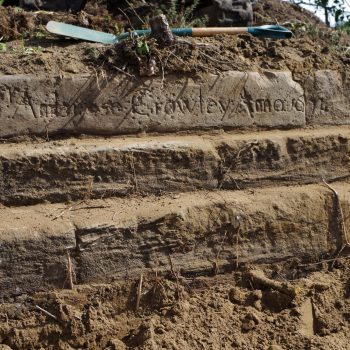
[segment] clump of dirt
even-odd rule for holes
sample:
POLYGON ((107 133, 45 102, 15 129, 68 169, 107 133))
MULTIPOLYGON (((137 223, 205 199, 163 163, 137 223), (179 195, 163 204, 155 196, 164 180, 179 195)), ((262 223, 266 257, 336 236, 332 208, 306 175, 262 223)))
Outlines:
POLYGON ((232 274, 187 279, 171 274, 166 277, 144 276, 141 290, 139 280, 100 285, 77 285, 74 290, 57 290, 50 293, 44 292, 31 295, 21 295, 0 305, 0 343, 5 344, 14 350, 31 348, 60 349, 82 348, 87 349, 236 349, 303 349, 307 348, 324 349, 348 349, 348 331, 350 324, 350 284, 349 280, 350 264, 346 261, 336 263, 336 267, 329 271, 326 264, 300 266, 300 262, 294 261, 287 263, 261 266, 268 279, 296 290, 296 296, 285 294, 283 290, 275 290, 250 278, 249 267, 242 267, 232 274), (43 313, 37 306, 52 314, 43 313))

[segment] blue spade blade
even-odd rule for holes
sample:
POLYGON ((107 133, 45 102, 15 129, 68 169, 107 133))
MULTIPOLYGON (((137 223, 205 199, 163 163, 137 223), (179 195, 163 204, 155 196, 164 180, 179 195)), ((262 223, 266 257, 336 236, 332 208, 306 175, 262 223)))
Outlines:
POLYGON ((264 26, 252 27, 248 27, 248 33, 256 37, 266 38, 281 39, 287 39, 292 37, 292 32, 286 28, 278 25, 262 25, 264 26))

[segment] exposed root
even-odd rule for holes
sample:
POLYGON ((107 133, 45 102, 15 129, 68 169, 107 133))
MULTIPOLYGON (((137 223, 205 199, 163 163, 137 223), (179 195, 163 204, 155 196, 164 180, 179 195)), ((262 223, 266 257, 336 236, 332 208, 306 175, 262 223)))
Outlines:
POLYGON ((176 281, 177 291, 176 295, 178 300, 182 299, 181 298, 181 292, 179 280, 179 272, 175 272, 175 271, 172 259, 170 255, 168 256, 171 269, 171 272, 174 277, 175 277, 176 281))
POLYGON ((58 318, 57 317, 46 310, 37 305, 35 305, 35 308, 43 313, 49 317, 57 321, 58 321, 58 318))
POLYGON ((224 243, 226 239, 227 233, 227 231, 225 231, 224 236, 225 237, 223 237, 217 252, 216 257, 214 264, 214 275, 217 275, 219 272, 219 257, 224 243))
POLYGON ((73 290, 74 288, 74 283, 76 283, 76 276, 71 260, 70 255, 68 249, 67 252, 67 276, 65 281, 63 285, 63 289, 65 285, 68 281, 68 285, 69 289, 73 290))
POLYGON ((219 181, 218 186, 218 190, 221 190, 222 187, 227 175, 231 170, 234 165, 236 164, 240 157, 242 152, 249 150, 250 148, 258 143, 258 140, 254 140, 254 141, 248 143, 243 146, 237 153, 235 157, 231 162, 228 168, 224 170, 225 169, 222 169, 221 178, 219 181))
POLYGON ((143 274, 141 274, 140 277, 138 285, 137 293, 136 304, 136 310, 138 310, 140 306, 140 303, 142 295, 143 276, 143 274))
POLYGON ((350 248, 350 243, 349 236, 345 222, 344 216, 338 192, 331 186, 328 184, 324 178, 322 178, 323 183, 332 191, 335 197, 337 205, 338 213, 338 217, 336 218, 338 222, 340 229, 341 236, 343 244, 342 245, 338 252, 333 261, 332 268, 334 264, 338 259, 338 258, 345 248, 350 248))
POLYGON ((297 295, 297 291, 296 288, 289 283, 285 282, 281 282, 270 279, 266 277, 263 271, 259 270, 253 270, 249 271, 249 277, 252 279, 253 283, 257 284, 276 290, 293 298, 297 295))

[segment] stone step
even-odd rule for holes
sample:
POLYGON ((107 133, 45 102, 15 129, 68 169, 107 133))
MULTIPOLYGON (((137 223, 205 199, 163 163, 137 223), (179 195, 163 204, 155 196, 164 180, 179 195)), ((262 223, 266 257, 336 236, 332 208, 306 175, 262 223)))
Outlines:
POLYGON ((0 150, 0 201, 6 205, 21 205, 38 203, 46 201, 53 202, 76 200, 87 198, 92 199, 125 196, 135 193, 144 194, 157 194, 208 189, 240 189, 288 184, 298 184, 319 182, 322 176, 328 179, 349 176, 350 150, 350 131, 348 127, 341 126, 312 129, 304 129, 254 132, 237 134, 220 132, 215 134, 189 135, 146 136, 134 137, 87 138, 83 139, 71 138, 59 141, 11 143, 2 144, 0 150))
MULTIPOLYGON (((246 262, 262 263, 291 259, 315 260, 334 253, 342 246, 343 238, 337 219, 337 215, 333 194, 325 185, 313 185, 280 187, 243 191, 200 191, 174 195, 108 199, 74 203, 70 205, 50 204, 22 207, 5 207, 0 210, 0 238, 0 297, 55 287, 62 288, 67 275, 67 265, 66 250, 70 252, 77 276, 78 283, 100 282, 123 279, 158 269, 159 273, 169 272, 169 255, 175 267, 183 275, 210 274, 234 269, 236 265, 246 262)), ((339 193, 347 226, 350 220, 350 185, 345 183, 332 184, 339 193)))
POLYGON ((26 75, 0 76, 0 137, 12 137, 22 135, 44 135, 74 133, 102 134, 109 135, 145 132, 170 132, 193 129, 223 128, 227 129, 252 127, 269 128, 293 128, 307 125, 342 124, 350 124, 350 112, 348 107, 350 99, 348 72, 324 71, 313 71, 302 82, 293 80, 292 73, 271 71, 260 72, 248 72, 230 71, 219 74, 188 75, 187 73, 162 77, 144 78, 130 78, 120 74, 112 75, 68 75, 64 76, 34 75, 26 75))

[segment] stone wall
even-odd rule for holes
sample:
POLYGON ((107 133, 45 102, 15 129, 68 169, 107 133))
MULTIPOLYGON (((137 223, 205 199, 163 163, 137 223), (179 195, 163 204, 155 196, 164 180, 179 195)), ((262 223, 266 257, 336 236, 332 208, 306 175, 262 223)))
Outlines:
POLYGON ((334 71, 316 71, 307 78, 303 87, 293 80, 290 72, 241 72, 231 71, 217 75, 191 76, 187 75, 140 79, 136 80, 120 75, 101 77, 81 75, 63 76, 49 76, 21 75, 0 77, 0 118, 1 124, 0 137, 8 137, 29 134, 42 135, 66 132, 100 134, 121 134, 142 132, 170 132, 182 130, 218 127, 223 128, 236 128, 256 126, 266 128, 287 128, 300 127, 310 124, 316 125, 329 124, 349 124, 350 118, 349 102, 350 98, 349 81, 345 75, 334 71))

